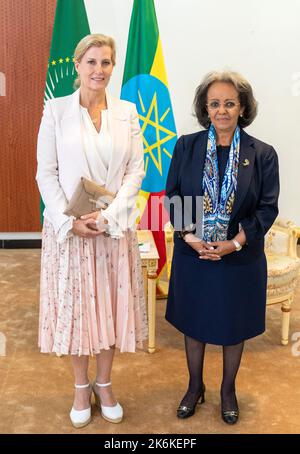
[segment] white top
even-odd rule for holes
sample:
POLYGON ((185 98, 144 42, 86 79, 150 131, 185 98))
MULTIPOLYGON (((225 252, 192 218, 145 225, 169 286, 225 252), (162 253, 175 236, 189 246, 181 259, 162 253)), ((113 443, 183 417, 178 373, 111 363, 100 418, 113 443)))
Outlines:
MULTIPOLYGON (((106 182, 107 173, 111 157, 112 157, 112 140, 108 126, 108 113, 107 109, 101 111, 101 128, 99 132, 96 129, 86 108, 80 105, 82 137, 86 158, 92 180, 96 183, 104 186, 106 182)), ((60 241, 70 236, 73 224, 74 216, 70 216, 69 220, 63 224, 59 231, 59 237, 60 241)))
POLYGON ((82 135, 83 139, 85 152, 91 176, 94 181, 99 184, 106 184, 107 171, 112 154, 112 141, 108 126, 108 113, 107 109, 101 111, 101 128, 99 132, 96 129, 88 112, 87 108, 80 106, 81 114, 82 135))

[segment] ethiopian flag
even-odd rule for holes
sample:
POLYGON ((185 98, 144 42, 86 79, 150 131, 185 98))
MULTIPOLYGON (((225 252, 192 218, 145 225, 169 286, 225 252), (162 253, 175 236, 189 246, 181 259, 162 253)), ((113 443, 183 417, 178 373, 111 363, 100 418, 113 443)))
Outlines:
MULTIPOLYGON (((52 38, 50 54, 46 79, 45 96, 45 101, 49 99, 68 95, 74 92, 73 84, 77 74, 74 67, 74 59, 73 55, 77 44, 82 38, 90 33, 88 21, 84 3, 84 0, 57 0, 56 10, 52 38)), ((44 205, 41 199, 41 218, 44 209, 44 205)))
POLYGON ((166 263, 166 257, 163 226, 168 219, 162 203, 158 205, 157 201, 163 199, 168 171, 177 135, 169 92, 167 79, 154 4, 153 0, 134 0, 129 32, 121 98, 135 103, 138 111, 140 124, 143 136, 145 170, 146 174, 138 200, 139 208, 141 212, 140 227, 152 230, 160 257, 158 272, 158 276, 161 277, 166 263))

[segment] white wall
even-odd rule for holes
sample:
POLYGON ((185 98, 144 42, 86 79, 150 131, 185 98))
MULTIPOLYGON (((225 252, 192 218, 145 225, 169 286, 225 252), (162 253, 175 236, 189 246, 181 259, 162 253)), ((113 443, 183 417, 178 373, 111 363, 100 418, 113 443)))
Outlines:
MULTIPOLYGON (((231 68, 240 72, 252 83, 256 97, 259 102, 259 115, 247 132, 273 145, 279 154, 281 181, 280 212, 282 216, 294 219, 300 226, 300 20, 300 0, 289 0, 285 2, 277 0, 156 0, 155 3, 159 29, 163 48, 178 135, 194 132, 199 129, 192 115, 192 103, 195 89, 204 74, 213 69, 231 68)), ((117 41, 117 64, 110 88, 112 94, 119 96, 122 80, 128 32, 133 0, 85 0, 91 31, 112 35, 117 41)))

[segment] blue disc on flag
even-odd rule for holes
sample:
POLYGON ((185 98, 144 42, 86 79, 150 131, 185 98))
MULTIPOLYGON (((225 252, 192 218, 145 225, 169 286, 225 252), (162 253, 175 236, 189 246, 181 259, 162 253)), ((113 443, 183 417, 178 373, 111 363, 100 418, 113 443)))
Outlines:
POLYGON ((158 79, 150 75, 144 74, 133 77, 122 87, 121 98, 135 103, 138 111, 140 124, 143 136, 145 170, 146 174, 142 184, 142 189, 147 192, 159 192, 165 189, 167 176, 174 147, 177 139, 177 135, 169 92, 167 87, 158 79))

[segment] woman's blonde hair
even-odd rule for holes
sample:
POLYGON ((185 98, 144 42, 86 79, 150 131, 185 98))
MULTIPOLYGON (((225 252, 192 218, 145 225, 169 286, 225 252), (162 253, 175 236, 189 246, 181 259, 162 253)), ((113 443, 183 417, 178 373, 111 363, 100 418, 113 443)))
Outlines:
MULTIPOLYGON (((116 63, 116 47, 114 39, 112 37, 101 34, 91 34, 82 38, 78 43, 74 52, 74 57, 75 61, 80 62, 87 50, 93 46, 97 47, 108 46, 111 48, 111 60, 114 67, 116 63)), ((74 88, 78 88, 80 85, 80 78, 78 74, 74 82, 74 88)))
POLYGON ((255 118, 257 114, 257 102, 254 97, 252 88, 249 82, 239 73, 231 71, 215 71, 207 74, 197 88, 194 100, 194 110, 199 123, 205 128, 209 128, 210 124, 210 121, 207 110, 207 93, 210 86, 216 82, 223 82, 232 84, 238 92, 241 107, 244 108, 243 116, 238 119, 239 126, 243 128, 249 126, 255 118))

